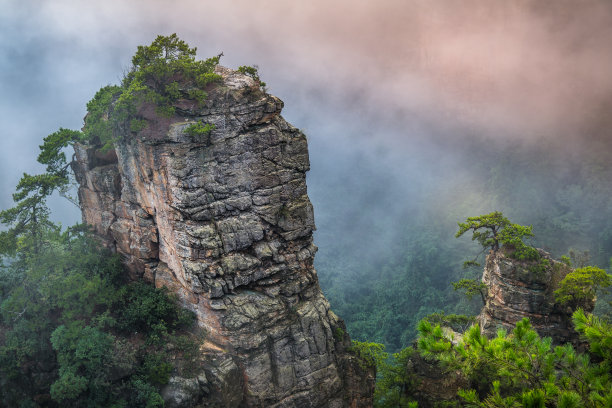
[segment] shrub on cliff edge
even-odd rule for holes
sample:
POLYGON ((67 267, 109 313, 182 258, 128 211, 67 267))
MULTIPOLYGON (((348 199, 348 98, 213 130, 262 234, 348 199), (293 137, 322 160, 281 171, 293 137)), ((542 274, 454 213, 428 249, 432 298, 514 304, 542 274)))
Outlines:
POLYGON ((89 114, 85 117, 84 140, 91 140, 97 137, 105 148, 109 148, 118 135, 127 131, 137 133, 148 125, 146 121, 139 109, 146 104, 154 105, 159 116, 173 116, 175 112, 174 102, 182 98, 194 100, 200 105, 208 98, 204 88, 209 84, 221 79, 220 75, 214 73, 214 69, 218 64, 222 54, 203 60, 196 60, 196 47, 192 48, 175 34, 168 36, 159 35, 149 46, 138 46, 137 51, 132 59, 132 67, 123 80, 121 86, 104 86, 87 105, 89 114))

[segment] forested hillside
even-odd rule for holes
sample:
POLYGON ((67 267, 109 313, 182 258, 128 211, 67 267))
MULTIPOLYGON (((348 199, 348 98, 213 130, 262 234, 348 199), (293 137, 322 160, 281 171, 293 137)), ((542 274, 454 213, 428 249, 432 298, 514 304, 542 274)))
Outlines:
MULTIPOLYGON (((606 149, 594 139, 580 146, 541 142, 509 143, 489 139, 482 141, 475 137, 463 137, 447 146, 440 146, 439 160, 435 164, 423 162, 418 174, 390 174, 381 172, 372 162, 358 168, 344 179, 328 180, 312 192, 313 200, 321 206, 340 209, 334 217, 317 218, 317 224, 325 230, 315 237, 320 248, 317 258, 317 266, 323 288, 334 308, 346 322, 352 336, 357 339, 385 343, 392 352, 408 345, 415 339, 417 322, 430 313, 443 311, 447 313, 477 314, 483 302, 475 298, 470 302, 452 289, 451 282, 464 277, 475 278, 482 274, 482 268, 461 269, 463 261, 478 247, 467 238, 456 239, 457 223, 471 215, 500 210, 512 220, 524 225, 532 225, 535 236, 530 243, 551 252, 556 259, 570 252, 588 258, 578 262, 609 268, 612 255, 612 169, 606 149), (403 176, 413 188, 403 195, 405 208, 398 210, 394 195, 401 195, 402 191, 388 191, 403 188, 397 179, 403 176), (360 211, 343 213, 347 200, 336 201, 341 195, 362 203, 360 211), (424 178, 428 184, 419 186, 418 177, 424 178), (453 150, 452 161, 443 152, 453 150), (446 170, 436 175, 436 165, 446 170), (343 233, 347 240, 333 239, 343 233), (347 184, 345 180, 356 180, 355 184, 347 184)), ((610 308, 602 298, 596 311, 609 314, 610 308)))

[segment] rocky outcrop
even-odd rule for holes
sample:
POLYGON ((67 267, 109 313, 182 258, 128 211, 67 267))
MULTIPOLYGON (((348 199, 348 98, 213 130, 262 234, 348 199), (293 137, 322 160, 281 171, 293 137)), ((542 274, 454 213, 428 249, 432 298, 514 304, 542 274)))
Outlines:
POLYGON ((168 403, 180 406, 312 407, 366 407, 372 404, 373 373, 364 371, 347 349, 350 343, 343 323, 331 310, 319 287, 313 261, 316 250, 311 234, 314 228, 313 209, 307 194, 305 178, 309 165, 306 137, 281 117, 282 101, 262 91, 254 80, 235 71, 218 67, 224 82, 211 89, 204 107, 184 99, 175 104, 177 115, 170 119, 157 117, 153 108, 139 112, 148 120, 148 126, 137 134, 125 133, 112 151, 102 152, 99 145, 77 145, 75 169, 84 222, 94 226, 103 243, 122 255, 132 278, 146 280, 175 292, 186 307, 194 311, 207 339, 202 348, 209 362, 203 377, 187 381, 174 378, 166 391, 168 403), (185 129, 198 122, 216 126, 209 134, 191 135, 185 129), (195 388, 200 396, 194 399, 182 391, 195 388))
POLYGON ((487 285, 488 293, 485 306, 478 317, 483 332, 489 336, 494 336, 498 328, 503 328, 509 331, 514 327, 516 323, 525 317, 529 318, 532 325, 541 337, 551 337, 556 344, 571 342, 575 343, 577 339, 571 320, 571 310, 556 303, 554 299, 554 292, 558 287, 559 282, 571 271, 570 267, 560 262, 553 260, 548 253, 539 250, 541 257, 540 261, 519 261, 507 256, 501 250, 491 252, 487 257, 482 280, 487 285))
POLYGON ((457 392, 461 389, 468 389, 470 385, 468 380, 459 370, 450 370, 439 362, 435 360, 429 360, 422 356, 417 350, 415 345, 413 352, 407 360, 406 372, 408 373, 408 383, 405 388, 406 397, 413 401, 417 402, 419 408, 452 407, 457 405, 457 392))

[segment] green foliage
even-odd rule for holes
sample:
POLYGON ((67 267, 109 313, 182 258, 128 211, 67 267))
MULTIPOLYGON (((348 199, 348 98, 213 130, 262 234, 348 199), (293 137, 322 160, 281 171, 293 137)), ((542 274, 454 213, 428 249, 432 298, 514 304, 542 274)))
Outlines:
POLYGON ((500 246, 500 239, 499 235, 503 229, 511 225, 510 221, 500 212, 496 211, 489 214, 473 217, 468 217, 465 223, 458 223, 459 229, 455 236, 457 238, 469 231, 472 231, 472 240, 477 241, 485 248, 489 247, 493 250, 498 250, 500 246))
POLYGON ((39 247, 24 246, 19 249, 17 256, 18 261, 10 263, 3 272, 20 277, 6 286, 0 307, 5 336, 0 343, 0 377, 9 380, 2 383, 2 395, 7 395, 3 403, 8 404, 32 387, 19 368, 38 360, 44 367, 53 364, 56 358, 67 364, 60 372, 60 378, 54 389, 58 396, 65 399, 82 388, 84 383, 80 378, 86 378, 84 370, 91 372, 91 365, 95 363, 95 357, 87 346, 96 340, 88 331, 81 332, 90 342, 74 343, 73 352, 77 351, 84 364, 78 364, 66 357, 70 352, 55 354, 51 342, 52 333, 56 333, 58 347, 66 348, 67 339, 75 339, 69 335, 83 328, 83 322, 90 320, 96 307, 103 312, 114 297, 110 282, 114 275, 108 271, 116 266, 114 257, 101 258, 101 253, 97 251, 98 244, 84 235, 86 230, 77 228, 62 232, 56 227, 41 231, 40 239, 46 244, 39 247), (70 322, 71 331, 57 330, 70 322))
POLYGON ((45 229, 53 228, 53 224, 49 219, 49 212, 45 199, 55 191, 65 186, 66 180, 62 175, 47 173, 33 176, 24 173, 17 186, 17 192, 13 195, 13 199, 16 203, 15 207, 0 212, 0 223, 11 227, 6 230, 0 232, 0 254, 15 256, 20 248, 33 248, 37 253, 43 244, 42 235, 45 229))
POLYGON ((148 408, 164 408, 164 402, 156 387, 147 382, 140 379, 136 379, 131 382, 132 387, 131 399, 131 406, 136 406, 148 408))
MULTIPOLYGON (((207 92, 201 89, 197 88, 192 88, 194 89, 189 89, 187 92, 187 98, 192 100, 197 101, 199 106, 203 106, 205 101, 206 101, 208 95, 207 92)), ((216 74, 209 74, 212 75, 218 75, 216 74)))
MULTIPOLYGON (((41 232, 41 240, 45 243, 34 255, 32 247, 23 246, 19 249, 16 260, 0 268, 0 323, 4 334, 0 339, 0 403, 4 406, 17 406, 17 402, 33 392, 50 394, 56 402, 66 407, 79 406, 106 407, 130 398, 132 384, 150 384, 149 391, 164 383, 174 367, 168 354, 154 345, 164 343, 175 336, 176 330, 193 322, 193 313, 181 309, 165 291, 139 283, 126 285, 119 258, 101 251, 98 243, 85 228, 77 227, 63 232, 54 227, 41 232), (123 340, 144 334, 144 342, 139 346, 123 340), (50 369, 54 376, 43 374, 50 369), (35 378, 46 378, 43 383, 35 378), (32 367, 25 372, 22 367, 32 367), (123 373, 121 377, 116 377, 116 373, 123 373)), ((148 397, 152 401, 161 401, 156 391, 148 397)), ((197 361, 197 355, 191 353, 190 357, 197 361)))
POLYGON ((87 392, 90 401, 104 402, 111 392, 108 388, 107 379, 110 374, 110 369, 114 367, 113 356, 109 351, 113 349, 114 337, 92 326, 83 326, 83 322, 77 321, 67 326, 61 325, 51 335, 52 348, 56 351, 59 368, 59 378, 51 387, 51 395, 56 401, 66 403, 66 400, 75 400, 82 394, 87 392), (69 387, 70 382, 76 380, 77 387, 69 387))
POLYGON ((334 338, 339 342, 343 340, 345 336, 346 333, 345 332, 341 327, 336 327, 334 331, 334 338))
POLYGON ((122 92, 122 88, 115 85, 108 85, 103 87, 95 94, 94 98, 87 103, 87 109, 88 113, 85 118, 85 122, 83 130, 83 140, 93 140, 97 137, 106 149, 110 148, 114 139, 113 135, 115 131, 114 127, 115 123, 109 118, 113 104, 122 92))
POLYGON ((499 242, 503 244, 507 248, 512 250, 511 256, 516 259, 523 260, 538 260, 540 256, 536 249, 523 243, 523 239, 526 237, 533 237, 532 226, 523 226, 516 224, 509 224, 499 232, 499 242))
POLYGON ((168 336, 165 348, 165 353, 180 357, 176 359, 174 368, 182 377, 192 377, 198 374, 201 353, 199 347, 203 340, 202 335, 196 336, 185 334, 181 335, 172 335, 168 336))
POLYGON ((56 401, 61 403, 70 400, 74 400, 86 390, 88 381, 85 377, 76 374, 72 371, 67 371, 69 372, 62 373, 59 379, 51 386, 50 391, 52 398, 56 401))
POLYGON ((374 408, 416 408, 416 402, 411 401, 408 396, 414 384, 414 379, 411 375, 408 368, 408 360, 415 351, 411 348, 405 348, 383 361, 379 362, 377 369, 378 376, 374 396, 374 408))
POLYGON ((476 322, 476 316, 471 316, 452 314, 446 314, 443 312, 435 312, 423 318, 432 325, 439 325, 443 327, 449 327, 453 330, 463 332, 470 326, 476 322))
POLYGON ((168 334, 181 327, 187 327, 193 323, 195 319, 194 313, 178 307, 175 298, 169 295, 166 288, 156 288, 141 282, 135 282, 123 288, 123 296, 119 303, 121 312, 117 322, 117 328, 126 331, 136 330, 142 332, 149 333, 148 341, 153 344, 160 344, 164 342, 168 334))
POLYGON ((197 48, 191 48, 174 33, 169 36, 159 35, 150 46, 138 46, 136 54, 132 57, 132 69, 124 80, 124 86, 128 86, 135 81, 140 82, 159 93, 168 94, 168 87, 172 88, 175 83, 202 87, 221 78, 212 71, 218 63, 222 54, 204 61, 195 61, 197 48))
POLYGON ((533 274, 537 276, 541 276, 544 273, 551 267, 551 263, 549 259, 542 258, 536 263, 532 263, 532 264, 528 266, 528 270, 533 274))
POLYGON ((560 262, 564 263, 566 265, 571 267, 571 260, 569 256, 564 255, 560 257, 560 262))
POLYGON ((588 317, 581 311, 574 313, 574 322, 578 331, 589 341, 591 348, 598 351, 599 361, 594 364, 587 355, 577 353, 569 344, 552 348, 550 338, 541 339, 533 329, 527 319, 520 321, 509 335, 501 329, 496 338, 488 339, 480 333, 480 327, 476 324, 467 330, 456 345, 438 325, 434 326, 424 320, 419 326, 420 335, 418 345, 420 352, 427 357, 438 360, 450 370, 459 370, 470 382, 470 388, 460 391, 458 395, 467 406, 484 407, 592 407, 607 406, 612 400, 612 380, 610 373, 612 328, 592 316, 588 317))
POLYGON ((54 349, 57 353, 57 358, 61 368, 65 371, 82 371, 89 375, 93 375, 107 367, 110 357, 108 351, 112 349, 114 339, 111 335, 91 326, 84 326, 83 322, 79 321, 75 321, 66 325, 62 325, 56 328, 51 335, 51 343, 54 349))
POLYGON ((484 305, 486 302, 487 290, 487 286, 481 281, 477 279, 467 279, 465 278, 458 281, 452 283, 453 289, 456 291, 463 291, 466 297, 471 300, 474 295, 479 295, 484 305))
POLYGON ((541 256, 537 250, 537 249, 527 245, 523 245, 518 247, 513 247, 516 249, 509 255, 515 259, 525 261, 536 261, 540 260, 541 256))
POLYGON ((46 172, 39 175, 31 175, 24 173, 17 186, 13 198, 15 207, 0 211, 0 223, 5 225, 9 228, 0 232, 0 255, 11 256, 17 256, 21 262, 27 254, 38 253, 45 244, 43 240, 43 234, 47 231, 57 229, 55 225, 49 220, 49 210, 46 204, 46 199, 55 192, 65 195, 70 186, 70 164, 67 160, 63 150, 75 142, 81 140, 83 136, 81 132, 61 128, 44 138, 44 142, 40 147, 39 162, 46 166, 46 172))
POLYGON ((130 131, 133 133, 137 133, 143 130, 148 125, 148 121, 144 119, 134 119, 130 121, 130 131))
POLYGON ((608 287, 612 284, 612 275, 607 274, 604 270, 596 267, 588 266, 587 267, 579 268, 571 272, 560 282, 559 289, 554 292, 555 299, 558 303, 569 306, 573 309, 580 307, 592 308, 596 297, 596 292, 608 287))
POLYGON ((254 79, 257 84, 263 89, 266 87, 266 83, 264 82, 260 79, 257 66, 240 66, 238 69, 239 72, 248 76, 249 76, 254 79))
POLYGON ((353 340, 349 350, 359 357, 360 363, 364 369, 371 367, 376 367, 381 365, 388 357, 388 353, 384 352, 385 348, 383 344, 368 342, 362 342, 353 340))
MULTIPOLYGON (((120 406, 133 395, 132 387, 150 384, 145 389, 155 390, 174 368, 168 355, 155 345, 165 343, 177 330, 193 322, 193 313, 181 309, 165 291, 138 283, 126 285, 120 259, 101 250, 99 244, 84 227, 78 226, 62 231, 50 222, 49 225, 39 225, 38 245, 34 245, 31 237, 21 236, 9 262, 4 262, 0 269, 0 325, 2 332, 0 339, 0 406, 18 406, 32 395, 49 394, 56 403, 66 407, 87 406, 95 407, 120 406), (144 336, 144 341, 138 346, 137 336, 144 336), (155 358, 156 364, 149 363, 155 358)), ((147 394, 151 405, 162 400, 156 390, 147 394)), ((146 406, 135 402, 130 406, 146 406)))
MULTIPOLYGON (((516 259, 523 260, 537 260, 541 257, 536 249, 526 245, 523 241, 526 237, 533 237, 532 227, 513 224, 498 210, 489 214, 472 217, 468 217, 465 223, 458 223, 459 229, 454 237, 460 237, 468 231, 472 231, 472 241, 478 241, 483 248, 483 251, 489 249, 495 251, 499 250, 502 245, 506 248, 512 251, 511 256, 516 259)), ((464 263, 464 267, 480 265, 476 261, 480 253, 475 258, 464 263)))
POLYGON ((592 314, 587 314, 581 309, 577 309, 573 315, 573 321, 575 329, 584 338, 588 341, 590 347, 589 351, 608 362, 612 362, 612 324, 592 314))
POLYGON ((200 137, 208 135, 211 131, 215 129, 215 125, 207 123, 205 124, 199 120, 197 123, 189 125, 185 129, 185 133, 193 137, 200 137))
POLYGON ((562 391, 559 396, 558 401, 558 408, 579 408, 583 405, 579 394, 573 391, 562 391))
MULTIPOLYGON (((36 375, 36 369, 30 374, 22 371, 22 367, 38 362, 44 367, 56 366, 56 377, 47 383, 36 383, 41 393, 48 392, 61 406, 109 406, 127 397, 131 388, 120 386, 116 373, 124 373, 121 379, 140 378, 139 382, 132 382, 127 384, 151 384, 152 389, 166 382, 170 371, 174 369, 169 356, 154 345, 165 343, 177 330, 193 321, 193 313, 182 310, 165 291, 137 283, 126 285, 121 278, 123 274, 118 257, 101 252, 98 244, 83 228, 61 233, 54 229, 44 233, 42 237, 46 244, 36 256, 31 255, 2 269, 0 275, 1 298, 0 313, 3 336, 0 340, 0 392, 3 406, 10 406, 33 390, 30 375, 36 375), (121 339, 133 337, 137 334, 146 336, 141 346, 135 346, 121 339), (135 347, 142 347, 138 358, 135 347)), ((155 392, 150 396, 152 402, 160 399, 155 392)))
POLYGON ((349 350, 357 355, 360 360, 360 364, 363 369, 376 368, 377 379, 374 397, 374 408, 416 408, 415 403, 410 400, 407 395, 408 389, 411 385, 413 380, 407 369, 407 363, 414 350, 410 348, 406 348, 397 353, 390 355, 386 352, 383 344, 367 342, 352 341, 352 345, 349 350))
POLYGON ((168 383, 173 368, 172 364, 168 363, 165 355, 153 353, 154 354, 148 354, 144 359, 143 366, 143 370, 149 383, 159 385, 163 385, 168 383))
POLYGON ((43 145, 39 146, 41 151, 37 159, 39 163, 46 165, 46 172, 58 176, 63 176, 67 179, 70 163, 67 162, 65 154, 62 150, 76 142, 82 140, 83 136, 83 132, 61 128, 56 132, 52 133, 43 139, 43 145))
POLYGON ((137 52, 132 59, 132 68, 124 79, 123 83, 125 98, 120 97, 118 101, 118 109, 132 114, 136 105, 145 102, 152 103, 158 107, 158 112, 170 117, 175 113, 172 103, 184 96, 190 97, 201 103, 205 100, 206 94, 201 88, 222 78, 213 72, 220 59, 221 55, 203 61, 195 59, 196 53, 196 48, 191 48, 175 34, 168 36, 158 36, 150 46, 138 46, 137 52))
POLYGON ((110 148, 118 136, 128 132, 137 133, 148 127, 148 121, 144 116, 143 109, 148 105, 154 106, 158 116, 172 117, 176 111, 174 103, 180 99, 191 99, 201 105, 206 101, 207 93, 203 88, 221 79, 220 75, 214 73, 214 69, 218 64, 222 54, 205 60, 196 60, 196 48, 191 48, 174 33, 169 36, 159 36, 148 46, 138 46, 137 51, 132 59, 132 67, 123 80, 121 86, 108 86, 101 88, 92 100, 87 104, 88 114, 85 119, 84 140, 91 141, 98 139, 106 149, 110 148))

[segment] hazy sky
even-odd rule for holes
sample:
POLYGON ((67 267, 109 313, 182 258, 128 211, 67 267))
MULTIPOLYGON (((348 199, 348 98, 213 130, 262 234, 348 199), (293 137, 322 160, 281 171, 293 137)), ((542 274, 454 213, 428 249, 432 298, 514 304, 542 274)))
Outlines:
POLYGON ((257 64, 270 92, 285 100, 284 117, 308 134, 313 166, 308 185, 316 192, 317 178, 340 177, 361 166, 376 174, 395 173, 388 188, 407 191, 393 200, 408 199, 427 175, 418 172, 436 172, 435 165, 424 169, 418 164, 431 162, 432 158, 453 164, 452 144, 460 135, 471 134, 484 138, 530 140, 548 137, 573 147, 603 137, 607 149, 605 126, 610 120, 612 81, 612 2, 591 0, 522 0, 502 1, 480 0, 320 0, 298 1, 274 0, 142 0, 93 2, 74 0, 0 0, 0 207, 10 206, 10 195, 21 173, 41 171, 35 161, 42 138, 60 127, 81 128, 86 103, 102 85, 118 82, 138 44, 149 44, 158 34, 177 33, 204 57, 225 53, 220 63, 230 67, 257 64))

